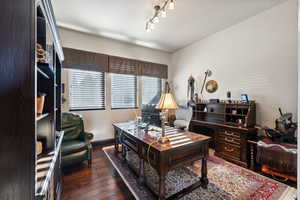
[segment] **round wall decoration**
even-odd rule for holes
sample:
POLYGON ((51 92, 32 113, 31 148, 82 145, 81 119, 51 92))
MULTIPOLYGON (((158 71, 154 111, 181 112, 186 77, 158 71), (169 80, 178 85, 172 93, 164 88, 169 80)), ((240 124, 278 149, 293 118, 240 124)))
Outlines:
POLYGON ((214 93, 218 88, 218 83, 214 80, 210 80, 206 83, 205 87, 207 92, 210 93, 214 93))

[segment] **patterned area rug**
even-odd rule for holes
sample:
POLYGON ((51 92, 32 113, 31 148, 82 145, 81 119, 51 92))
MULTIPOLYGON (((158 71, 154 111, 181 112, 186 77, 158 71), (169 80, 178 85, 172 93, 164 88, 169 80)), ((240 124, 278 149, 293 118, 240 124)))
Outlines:
MULTIPOLYGON (((200 187, 182 198, 182 200, 264 200, 294 200, 296 197, 296 189, 243 168, 223 160, 214 156, 210 156, 208 160, 208 174, 209 182, 208 189, 204 189, 200 187)), ((127 156, 128 164, 123 163, 120 155, 115 155, 113 147, 107 147, 103 149, 109 159, 135 197, 135 198, 144 200, 149 199, 155 199, 154 195, 150 192, 148 188, 157 193, 158 189, 158 177, 156 171, 146 163, 145 170, 146 183, 148 187, 142 186, 137 182, 137 176, 132 171, 132 169, 137 172, 139 165, 139 159, 135 153, 129 152, 127 156)), ((166 178, 166 195, 167 197, 196 182, 201 174, 201 162, 198 161, 191 165, 182 168, 178 168, 169 172, 166 178)))

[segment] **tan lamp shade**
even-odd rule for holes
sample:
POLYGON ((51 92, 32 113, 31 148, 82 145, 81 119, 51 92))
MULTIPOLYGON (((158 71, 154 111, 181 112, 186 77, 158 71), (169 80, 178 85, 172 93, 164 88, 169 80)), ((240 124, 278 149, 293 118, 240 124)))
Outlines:
POLYGON ((165 110, 173 110, 178 109, 178 106, 174 99, 173 95, 170 93, 166 93, 162 94, 158 104, 156 105, 156 109, 165 110))

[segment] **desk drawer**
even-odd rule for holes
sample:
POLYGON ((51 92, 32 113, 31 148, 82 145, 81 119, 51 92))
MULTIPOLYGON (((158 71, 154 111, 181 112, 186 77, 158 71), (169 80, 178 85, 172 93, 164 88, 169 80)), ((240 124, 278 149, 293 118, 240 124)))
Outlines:
POLYGON ((127 147, 136 152, 138 152, 138 145, 136 141, 125 135, 123 135, 122 138, 122 143, 126 145, 127 147))
POLYGON ((236 137, 227 136, 223 135, 219 135, 218 139, 220 142, 232 144, 238 145, 240 148, 241 144, 241 139, 236 137))
POLYGON ((235 138, 240 139, 241 138, 240 133, 232 131, 225 130, 221 130, 220 132, 219 130, 219 136, 221 136, 229 138, 235 138))
POLYGON ((225 155, 223 156, 228 156, 233 158, 237 160, 240 160, 240 152, 241 154, 240 148, 239 146, 227 143, 222 142, 218 142, 218 144, 216 150, 219 153, 225 155))

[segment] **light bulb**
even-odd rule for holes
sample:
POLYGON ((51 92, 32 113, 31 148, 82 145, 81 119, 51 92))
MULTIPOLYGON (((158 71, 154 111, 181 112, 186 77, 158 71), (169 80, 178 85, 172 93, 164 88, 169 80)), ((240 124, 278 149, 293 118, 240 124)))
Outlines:
POLYGON ((161 16, 162 18, 166 18, 167 14, 165 9, 164 8, 161 12, 161 16))
POLYGON ((150 21, 149 23, 149 27, 151 31, 152 30, 155 28, 154 23, 150 21))
POLYGON ((156 15, 153 19, 154 24, 155 23, 159 23, 159 17, 157 16, 156 15))
POLYGON ((173 0, 171 0, 169 4, 169 8, 170 10, 174 10, 175 6, 175 1, 173 0))

